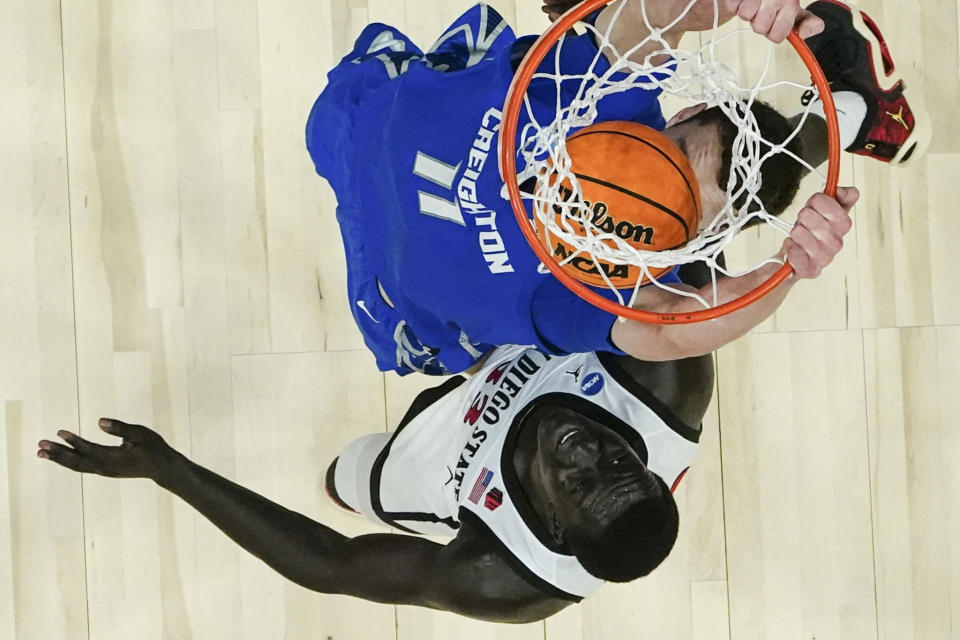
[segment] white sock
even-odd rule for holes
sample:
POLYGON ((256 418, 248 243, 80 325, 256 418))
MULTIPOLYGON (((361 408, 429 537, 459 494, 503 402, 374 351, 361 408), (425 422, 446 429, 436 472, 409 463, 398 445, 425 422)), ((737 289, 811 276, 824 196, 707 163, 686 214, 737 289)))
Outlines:
MULTIPOLYGON (((867 114, 867 106, 864 98, 854 91, 839 91, 833 93, 834 100, 838 117, 841 145, 843 149, 849 148, 854 142, 862 126, 867 114)), ((819 99, 810 107, 810 113, 826 119, 823 104, 819 99)))

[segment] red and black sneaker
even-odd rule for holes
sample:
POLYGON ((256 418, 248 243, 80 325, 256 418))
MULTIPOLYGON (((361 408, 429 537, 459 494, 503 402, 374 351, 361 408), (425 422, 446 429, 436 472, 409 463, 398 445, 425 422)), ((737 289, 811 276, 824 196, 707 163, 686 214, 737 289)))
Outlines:
POLYGON ((915 90, 910 92, 908 101, 906 83, 895 75, 895 65, 888 47, 876 23, 865 13, 837 0, 818 0, 806 8, 825 21, 824 32, 805 40, 819 62, 833 91, 852 91, 862 96, 867 104, 867 114, 855 142, 846 150, 899 166, 905 165, 923 154, 930 141, 932 131, 929 119, 921 104, 921 98, 915 90))

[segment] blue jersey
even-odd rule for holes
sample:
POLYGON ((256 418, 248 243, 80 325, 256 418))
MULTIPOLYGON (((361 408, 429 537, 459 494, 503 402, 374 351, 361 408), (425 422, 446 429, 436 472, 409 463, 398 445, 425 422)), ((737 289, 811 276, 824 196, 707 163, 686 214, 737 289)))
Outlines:
MULTIPOLYGON (((356 41, 354 50, 329 73, 329 83, 314 105, 306 129, 307 146, 319 174, 329 181, 338 199, 337 216, 345 246, 349 294, 354 317, 381 370, 443 374, 465 370, 492 347, 507 344, 532 345, 551 354, 615 350, 608 337, 615 317, 585 302, 537 267, 540 263, 522 235, 502 186, 497 156, 501 111, 516 65, 535 38, 516 38, 508 25, 492 8, 479 4, 460 17, 426 54, 394 27, 371 23, 356 41)), ((665 125, 655 91, 634 90, 605 97, 599 104, 599 120, 634 120, 661 130, 665 125)), ((566 39, 558 62, 549 54, 543 66, 558 66, 565 75, 581 74, 594 65, 597 74, 609 67, 589 35, 566 39)), ((530 86, 533 115, 541 124, 553 121, 556 111, 556 86, 548 79, 530 86)), ((572 97, 580 83, 562 87, 572 97)))

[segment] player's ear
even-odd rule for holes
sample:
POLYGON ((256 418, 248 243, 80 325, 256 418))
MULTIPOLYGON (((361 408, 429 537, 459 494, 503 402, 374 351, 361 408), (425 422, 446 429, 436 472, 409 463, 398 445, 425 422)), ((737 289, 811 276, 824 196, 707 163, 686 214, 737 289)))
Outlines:
POLYGON ((667 128, 677 125, 697 115, 707 108, 707 103, 699 103, 699 104, 684 108, 669 119, 666 125, 667 128))

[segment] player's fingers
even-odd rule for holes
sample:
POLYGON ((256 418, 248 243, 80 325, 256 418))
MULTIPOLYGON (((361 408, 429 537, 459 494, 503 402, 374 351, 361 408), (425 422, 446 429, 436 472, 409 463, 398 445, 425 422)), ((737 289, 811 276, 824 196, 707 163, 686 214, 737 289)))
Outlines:
POLYGON ((837 187, 837 200, 848 213, 858 201, 860 197, 860 192, 854 187, 837 187))
POLYGON ((98 460, 102 460, 111 450, 111 448, 91 442, 77 435, 65 430, 61 430, 56 434, 74 448, 78 452, 82 455, 91 459, 98 460))
POLYGON ((768 39, 776 43, 781 43, 786 39, 794 27, 795 21, 795 16, 793 12, 788 10, 781 10, 777 15, 767 35, 768 39))
POLYGON ((98 423, 101 428, 106 432, 123 438, 135 444, 143 443, 147 438, 151 432, 143 426, 128 424, 116 419, 108 418, 101 418, 98 423))
POLYGON ((821 193, 813 196, 809 199, 806 207, 813 210, 827 221, 831 226, 835 233, 842 237, 852 228, 852 220, 847 209, 839 202, 833 198, 821 193))
POLYGON ((803 248, 790 238, 784 240, 783 249, 787 259, 797 277, 802 278, 809 278, 816 277, 818 274, 812 265, 811 260, 803 248))
POLYGON ((801 10, 797 17, 796 26, 798 34, 801 38, 806 39, 823 32, 825 25, 822 19, 806 10, 801 10))
POLYGON ((809 259, 810 269, 815 271, 815 273, 805 277, 816 277, 822 268, 826 266, 831 261, 834 254, 828 252, 824 246, 809 229, 801 225, 795 225, 791 231, 790 237, 809 259))
POLYGON ((761 7, 756 13, 754 17, 751 19, 750 24, 754 32, 760 35, 767 36, 777 16, 777 10, 769 7, 761 7))
POLYGON ((826 253, 830 255, 835 255, 841 250, 843 245, 842 234, 836 226, 813 209, 804 208, 800 213, 796 224, 810 231, 815 239, 826 253))
POLYGON ((825 265, 824 260, 815 254, 811 255, 811 252, 805 247, 799 243, 795 242, 792 238, 788 238, 785 243, 786 255, 788 260, 797 276, 802 279, 812 279, 820 276, 825 265))
POLYGON ((41 440, 38 444, 38 449, 40 449, 39 453, 48 451, 52 447, 56 445, 59 446, 63 446, 52 442, 48 440, 41 440))
POLYGON ((753 20, 760 8, 761 0, 742 0, 736 8, 737 14, 741 19, 749 22, 753 20))
POLYGON ((48 459, 62 466, 78 472, 96 472, 94 466, 90 461, 73 449, 60 444, 42 440, 39 444, 38 456, 45 459, 48 459))

